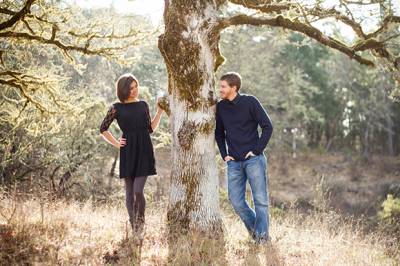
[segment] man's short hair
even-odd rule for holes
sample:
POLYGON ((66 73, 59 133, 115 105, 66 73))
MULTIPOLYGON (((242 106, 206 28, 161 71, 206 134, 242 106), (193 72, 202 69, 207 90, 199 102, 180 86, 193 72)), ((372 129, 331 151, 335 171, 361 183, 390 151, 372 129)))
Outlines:
POLYGON ((220 79, 221 81, 224 80, 227 82, 230 87, 236 86, 237 90, 235 91, 239 91, 239 90, 241 86, 241 81, 242 79, 239 73, 235 72, 227 72, 226 74, 222 75, 220 79))

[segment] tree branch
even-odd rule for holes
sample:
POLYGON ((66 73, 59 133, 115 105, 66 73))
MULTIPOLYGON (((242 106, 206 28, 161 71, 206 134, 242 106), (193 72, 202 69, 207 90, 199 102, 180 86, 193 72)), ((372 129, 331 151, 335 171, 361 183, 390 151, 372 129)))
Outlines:
POLYGON ((0 84, 6 85, 18 89, 19 91, 22 95, 27 101, 32 103, 36 108, 42 112, 44 112, 46 111, 51 114, 54 114, 55 112, 48 110, 39 102, 33 99, 33 97, 27 93, 23 86, 12 79, 6 80, 0 79, 0 84))
MULTIPOLYGON (((358 37, 365 39, 375 37, 393 22, 400 23, 400 16, 394 16, 390 14, 384 18, 381 27, 373 33, 366 35, 363 30, 359 22, 355 20, 347 4, 360 5, 367 5, 363 2, 341 0, 340 3, 346 9, 350 16, 346 16, 334 8, 326 9, 322 8, 318 4, 311 8, 307 8, 301 4, 297 3, 271 4, 271 0, 230 0, 230 2, 251 9, 257 10, 263 13, 268 14, 275 13, 279 14, 284 11, 297 12, 299 18, 303 18, 307 23, 307 16, 312 16, 320 19, 329 18, 333 18, 351 27, 358 37)), ((381 1, 372 1, 367 4, 372 4, 381 3, 381 1)))
MULTIPOLYGON (((4 18, 0 22, 0 42, 5 43, 7 49, 0 50, 0 62, 2 66, 0 73, 0 93, 5 96, 6 101, 11 102, 9 98, 6 99, 8 90, 13 97, 14 103, 23 110, 30 103, 43 113, 55 113, 52 105, 59 107, 57 113, 61 110, 71 112, 72 106, 59 95, 60 80, 65 77, 52 74, 46 75, 47 71, 38 70, 28 64, 17 64, 8 60, 3 61, 3 54, 23 46, 32 50, 30 46, 37 46, 46 45, 62 53, 63 57, 71 61, 71 66, 80 72, 81 64, 77 63, 74 54, 76 52, 84 55, 99 56, 114 60, 122 64, 127 64, 133 57, 126 58, 126 50, 151 35, 153 31, 140 27, 133 27, 130 16, 120 16, 106 10, 102 12, 108 12, 106 17, 99 15, 88 15, 84 12, 76 13, 75 5, 65 8, 47 1, 22 0, 20 1, 10 1, 10 6, 1 4, 0 15, 4 18), (115 28, 114 23, 122 23, 122 27, 115 28)), ((35 52, 30 54, 31 58, 36 56, 35 52)))
POLYGON ((245 24, 254 25, 268 25, 288 29, 305 34, 323 44, 339 51, 362 64, 372 66, 381 66, 385 65, 385 68, 394 74, 395 79, 400 83, 400 57, 389 50, 388 40, 398 37, 397 33, 389 35, 390 37, 385 36, 385 31, 389 29, 391 24, 395 23, 400 24, 400 16, 395 16, 389 8, 379 26, 373 33, 366 34, 361 27, 361 22, 357 21, 354 17, 351 10, 358 6, 367 5, 378 4, 382 7, 386 2, 382 0, 371 0, 367 1, 359 0, 339 0, 339 7, 345 10, 345 14, 333 7, 329 9, 322 8, 319 2, 307 6, 303 3, 288 3, 278 4, 272 3, 272 0, 228 0, 231 2, 245 7, 250 9, 257 10, 265 14, 281 14, 285 13, 286 18, 282 15, 272 18, 262 18, 243 15, 239 15, 229 18, 222 19, 220 24, 217 28, 225 28, 231 25, 241 25, 245 24), (351 27, 358 39, 352 47, 330 37, 325 35, 315 27, 311 25, 309 16, 315 21, 327 18, 333 18, 351 27), (361 56, 357 52, 371 50, 372 55, 379 60, 379 64, 361 56))
POLYGON ((292 30, 296 32, 302 33, 315 40, 327 46, 339 51, 343 53, 362 64, 369 66, 374 66, 374 64, 371 60, 364 58, 357 54, 356 55, 356 50, 337 40, 324 34, 318 29, 310 25, 297 21, 293 21, 280 15, 273 18, 259 18, 241 14, 228 18, 221 19, 216 27, 216 30, 222 30, 230 26, 241 25, 251 25, 255 26, 268 25, 274 27, 279 27, 292 30))
POLYGON ((380 34, 382 32, 392 23, 399 23, 400 25, 400 16, 396 16, 390 15, 383 19, 382 24, 376 31, 370 34, 366 35, 366 38, 373 38, 380 34))
MULTIPOLYGON (((0 23, 0 30, 3 30, 7 28, 11 27, 16 23, 24 18, 24 16, 30 12, 30 8, 33 3, 36 0, 27 0, 27 1, 23 7, 19 12, 13 14, 13 16, 8 20, 4 22, 0 23)), ((6 13, 7 15, 6 11, 10 11, 6 9, 1 9, 2 13, 6 13)))
POLYGON ((15 38, 29 40, 33 41, 37 41, 44 44, 50 44, 55 46, 59 48, 65 52, 71 51, 75 51, 80 52, 87 55, 109 55, 109 56, 113 55, 112 51, 118 50, 129 47, 130 45, 129 43, 124 46, 120 47, 109 47, 98 49, 90 49, 88 43, 83 47, 72 45, 65 44, 58 40, 56 40, 56 31, 54 27, 53 28, 52 34, 50 38, 45 38, 41 36, 34 35, 23 32, 14 32, 10 31, 0 32, 0 38, 15 38))
MULTIPOLYGON (((15 89, 18 89, 23 99, 25 99, 25 105, 30 102, 38 109, 43 112, 51 113, 55 114, 54 110, 51 110, 37 100, 34 94, 37 90, 45 91, 50 98, 51 102, 61 109, 69 111, 68 110, 69 105, 65 103, 65 99, 61 99, 57 94, 57 92, 53 86, 56 85, 61 81, 60 77, 39 76, 35 76, 30 74, 12 70, 9 70, 0 72, 0 84, 6 85, 15 89)), ((8 102, 20 103, 22 101, 19 99, 7 99, 8 102)), ((2 97, 6 97, 3 92, 2 97)))

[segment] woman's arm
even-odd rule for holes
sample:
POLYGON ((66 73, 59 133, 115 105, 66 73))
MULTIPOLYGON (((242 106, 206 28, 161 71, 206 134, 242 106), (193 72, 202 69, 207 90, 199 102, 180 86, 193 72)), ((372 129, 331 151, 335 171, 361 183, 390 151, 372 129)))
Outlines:
POLYGON ((124 138, 120 138, 119 141, 116 139, 115 138, 110 131, 106 130, 107 131, 102 132, 102 136, 104 140, 105 140, 112 145, 117 148, 119 148, 125 145, 126 141, 125 143, 126 139, 124 138))
POLYGON ((157 109, 156 113, 151 122, 151 126, 153 130, 153 131, 158 127, 161 117, 163 110, 159 107, 158 102, 159 104, 159 97, 157 100, 157 109))
POLYGON ((107 113, 102 122, 100 126, 100 132, 104 140, 112 145, 117 148, 121 148, 120 147, 125 145, 125 139, 121 137, 119 141, 115 139, 113 135, 108 130, 109 127, 113 121, 116 117, 116 111, 117 111, 114 105, 111 105, 107 112, 107 113))

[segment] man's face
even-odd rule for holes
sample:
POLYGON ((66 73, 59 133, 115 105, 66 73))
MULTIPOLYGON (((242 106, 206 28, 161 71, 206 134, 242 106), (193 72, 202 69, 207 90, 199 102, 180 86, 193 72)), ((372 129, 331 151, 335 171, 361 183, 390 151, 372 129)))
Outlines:
POLYGON ((236 91, 236 86, 230 87, 226 80, 220 80, 220 95, 221 99, 226 99, 230 96, 234 94, 236 91))

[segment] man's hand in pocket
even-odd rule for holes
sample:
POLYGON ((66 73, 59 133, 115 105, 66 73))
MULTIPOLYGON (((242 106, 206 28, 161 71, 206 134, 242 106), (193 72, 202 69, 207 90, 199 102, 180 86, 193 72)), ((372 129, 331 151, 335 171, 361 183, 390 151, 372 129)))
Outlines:
POLYGON ((246 159, 250 156, 257 156, 251 151, 249 151, 246 155, 245 157, 246 159))
POLYGON ((228 162, 230 160, 235 160, 233 157, 228 155, 228 157, 227 155, 224 159, 225 162, 228 162))

